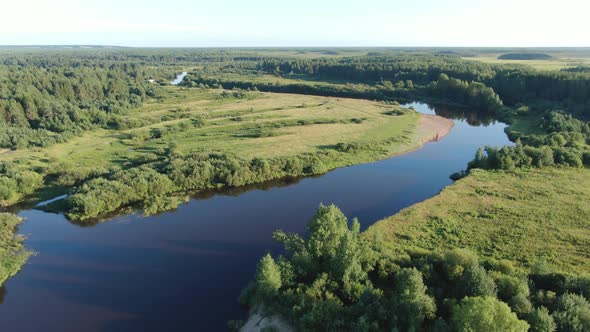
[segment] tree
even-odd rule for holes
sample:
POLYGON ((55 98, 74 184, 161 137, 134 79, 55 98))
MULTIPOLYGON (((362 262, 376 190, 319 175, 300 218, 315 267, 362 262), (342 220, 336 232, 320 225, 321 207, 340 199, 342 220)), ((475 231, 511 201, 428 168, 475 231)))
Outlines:
POLYGON ((521 293, 519 293, 510 299, 509 303, 511 308, 521 317, 531 312, 532 308, 532 305, 530 301, 525 294, 521 293))
POLYGON ((270 254, 266 254, 260 261, 257 268, 256 275, 256 282, 259 290, 264 294, 272 294, 278 290, 282 286, 282 282, 280 270, 278 266, 270 254))
POLYGON ((532 310, 528 317, 528 321, 531 326, 530 332, 552 332, 556 331, 557 327, 555 322, 553 318, 549 313, 548 309, 544 307, 540 307, 532 310))
POLYGON ((485 269, 478 264, 470 264, 465 270, 462 277, 462 281, 459 286, 463 289, 463 294, 466 296, 491 296, 495 297, 497 293, 497 289, 493 278, 489 276, 485 269))
POLYGON ((307 247, 311 255, 317 259, 327 261, 335 257, 340 245, 342 239, 348 232, 348 221, 345 215, 334 205, 327 206, 320 205, 311 221, 308 225, 309 238, 307 242, 307 247))
POLYGON ((469 266, 474 264, 478 264, 478 259, 476 254, 466 249, 454 249, 454 250, 447 252, 444 257, 447 275, 450 280, 455 280, 462 276, 465 269, 469 266))
POLYGON ((580 295, 568 293, 565 293, 559 297, 556 310, 554 313, 555 320, 560 331, 571 332, 575 332, 590 331, 590 302, 580 295))
POLYGON ((453 307, 452 314, 452 323, 455 331, 474 332, 484 331, 489 332, 527 332, 530 325, 526 322, 518 319, 515 313, 511 312, 510 308, 506 303, 502 302, 491 296, 483 297, 466 297, 458 304, 453 307))
POLYGON ((426 294, 427 288, 423 281, 422 273, 415 268, 404 268, 396 276, 396 281, 393 302, 395 315, 400 327, 406 330, 415 330, 419 328, 425 319, 433 319, 436 311, 436 305, 433 298, 426 294))
POLYGON ((367 278, 367 272, 363 267, 363 262, 366 258, 366 248, 361 242, 359 238, 360 228, 360 222, 355 218, 352 223, 352 228, 349 232, 348 227, 346 234, 341 238, 338 250, 330 265, 330 269, 334 280, 342 280, 343 286, 343 290, 349 300, 358 300, 365 289, 365 285, 361 282, 367 278))

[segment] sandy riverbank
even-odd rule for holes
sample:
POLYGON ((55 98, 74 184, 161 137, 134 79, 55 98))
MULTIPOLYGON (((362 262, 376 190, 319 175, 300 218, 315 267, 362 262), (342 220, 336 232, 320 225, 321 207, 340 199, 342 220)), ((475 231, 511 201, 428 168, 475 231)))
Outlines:
POLYGON ((425 143, 433 141, 437 141, 443 138, 450 133, 455 123, 451 120, 440 116, 434 115, 422 115, 418 125, 417 134, 420 137, 422 137, 422 142, 425 143))
POLYGON ((277 316, 265 317, 258 313, 252 313, 248 319, 248 320, 240 330, 240 332, 259 332, 265 329, 275 329, 272 331, 292 332, 293 330, 286 322, 277 316))

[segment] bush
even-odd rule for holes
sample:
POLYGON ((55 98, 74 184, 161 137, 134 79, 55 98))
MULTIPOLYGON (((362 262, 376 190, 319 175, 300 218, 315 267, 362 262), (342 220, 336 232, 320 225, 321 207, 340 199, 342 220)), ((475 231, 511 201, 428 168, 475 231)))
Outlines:
POLYGON ((552 332, 556 331, 557 327, 555 322, 553 318, 549 313, 548 308, 543 307, 533 309, 529 315, 527 320, 531 326, 530 329, 531 332, 552 332))
POLYGON ((487 297, 466 297, 458 304, 453 307, 452 318, 453 328, 458 331, 475 331, 498 332, 528 332, 529 324, 524 321, 518 319, 515 313, 512 312, 507 304, 489 296, 487 297))
POLYGON ((433 298, 426 294, 427 288, 423 282, 422 274, 416 268, 407 268, 401 270, 396 276, 396 286, 393 300, 394 304, 394 310, 398 323, 398 327, 408 331, 419 329, 425 319, 431 319, 435 317, 436 305, 433 298))
POLYGON ((460 287, 464 296, 491 296, 496 297, 497 289, 493 279, 489 276, 485 269, 478 264, 472 263, 466 267, 464 272, 462 276, 462 280, 460 283, 460 287))
POLYGON ((478 264, 478 259, 476 254, 468 250, 464 249, 456 249, 445 253, 444 259, 446 270, 447 275, 450 280, 456 280, 462 276, 466 268, 475 264, 478 264))
POLYGON ((579 295, 567 293, 559 297, 554 315, 555 320, 560 331, 579 332, 590 331, 590 303, 583 297, 579 295))
POLYGON ((563 148, 559 148, 555 150, 555 163, 558 164, 565 165, 573 167, 582 167, 583 163, 580 155, 575 151, 571 149, 563 148))

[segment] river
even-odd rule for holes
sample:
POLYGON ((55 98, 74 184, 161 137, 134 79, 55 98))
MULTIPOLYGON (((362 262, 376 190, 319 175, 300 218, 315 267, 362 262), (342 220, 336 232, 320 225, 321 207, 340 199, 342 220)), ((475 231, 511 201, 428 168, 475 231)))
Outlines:
POLYGON ((181 74, 177 75, 177 76, 174 80, 170 82, 173 85, 177 85, 181 83, 184 78, 185 77, 186 77, 188 73, 186 72, 182 72, 181 74))
MULTIPOLYGON (((148 217, 137 214, 124 215, 96 225, 84 227, 70 223, 61 215, 34 210, 23 210, 18 214, 26 219, 19 232, 27 237, 26 246, 37 253, 0 291, 0 323, 4 331, 224 331, 228 319, 246 319, 247 313, 236 303, 240 291, 253 276, 257 260, 267 251, 277 249, 270 236, 275 229, 303 233, 309 220, 320 203, 338 205, 348 217, 359 217, 363 228, 410 205, 432 197, 451 182, 449 175, 464 168, 479 146, 488 145, 500 146, 510 144, 504 132, 505 125, 473 116, 466 119, 458 112, 438 107, 437 114, 454 119, 455 126, 450 134, 441 141, 428 143, 420 150, 381 161, 338 169, 321 176, 283 183, 279 182, 202 196, 191 200, 174 211, 148 217)), ((424 104, 408 104, 423 113, 433 114, 434 110, 424 104)))

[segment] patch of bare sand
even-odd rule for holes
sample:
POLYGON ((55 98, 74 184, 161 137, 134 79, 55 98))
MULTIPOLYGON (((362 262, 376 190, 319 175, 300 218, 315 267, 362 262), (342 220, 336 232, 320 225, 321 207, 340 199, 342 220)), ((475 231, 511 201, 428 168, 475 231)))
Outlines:
POLYGON ((275 316, 267 317, 263 316, 259 313, 254 313, 250 315, 248 320, 240 330, 240 332, 260 332, 266 328, 272 328, 276 331, 287 332, 294 332, 293 328, 290 326, 283 320, 279 317, 275 316))
POLYGON ((422 114, 420 119, 417 131, 418 137, 421 137, 423 144, 429 142, 436 141, 440 140, 450 133, 454 125, 453 121, 440 116, 434 115, 426 115, 422 114))
POLYGON ((15 152, 14 150, 6 149, 0 149, 0 155, 5 156, 11 154, 15 152))

